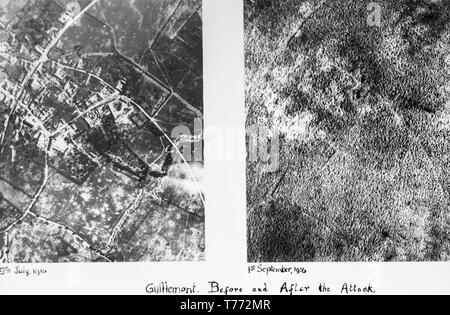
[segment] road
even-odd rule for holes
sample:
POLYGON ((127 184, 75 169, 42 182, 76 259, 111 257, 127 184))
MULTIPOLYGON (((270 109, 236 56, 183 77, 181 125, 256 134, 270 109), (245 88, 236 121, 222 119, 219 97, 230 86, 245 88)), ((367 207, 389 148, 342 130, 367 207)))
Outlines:
POLYGON ((89 107, 89 108, 78 115, 68 123, 67 123, 62 127, 57 130, 53 133, 51 135, 52 138, 54 138, 66 130, 69 126, 71 124, 77 121, 87 115, 91 112, 101 107, 118 99, 119 98, 119 94, 117 91, 107 98, 89 107))
MULTIPOLYGON (((171 96, 175 98, 181 102, 187 107, 198 115, 198 117, 203 119, 203 113, 178 94, 174 92, 174 88, 166 84, 159 79, 153 74, 139 64, 134 60, 125 55, 118 49, 117 45, 117 41, 114 28, 110 24, 106 23, 114 37, 114 51, 125 60, 132 65, 143 75, 151 79, 158 87, 166 92, 171 94, 171 96)), ((163 31, 170 21, 183 2, 185 0, 180 0, 172 13, 166 21, 158 31, 152 41, 149 45, 148 49, 153 53, 153 48, 155 43, 157 42, 163 31)), ((85 56, 97 56, 95 55, 105 56, 105 53, 95 54, 86 54, 85 56)), ((159 68, 159 62, 160 61, 156 60, 158 65, 159 68)), ((162 108, 162 107, 158 109, 159 112, 162 108)), ((160 71, 164 74, 165 76, 164 71, 160 71)))
POLYGON ((102 258, 108 262, 113 262, 109 258, 105 256, 104 252, 103 252, 97 248, 90 242, 79 233, 69 227, 51 220, 43 217, 33 212, 30 212, 30 215, 36 218, 38 222, 45 224, 52 225, 57 228, 65 231, 71 234, 76 244, 77 244, 85 250, 96 256, 98 256, 102 258))
POLYGON ((119 233, 122 229, 126 222, 130 217, 131 215, 137 208, 140 204, 142 200, 144 195, 144 191, 142 190, 141 189, 131 204, 123 213, 120 219, 116 225, 114 227, 111 233, 106 247, 105 252, 109 252, 117 237, 119 233))
POLYGON ((57 35, 52 41, 46 48, 41 56, 38 60, 34 62, 33 68, 29 71, 22 84, 22 88, 25 88, 36 71, 41 67, 43 63, 47 61, 49 52, 56 46, 59 41, 69 28, 73 26, 87 11, 99 2, 99 0, 94 0, 87 6, 82 10, 72 19, 59 31, 57 35))

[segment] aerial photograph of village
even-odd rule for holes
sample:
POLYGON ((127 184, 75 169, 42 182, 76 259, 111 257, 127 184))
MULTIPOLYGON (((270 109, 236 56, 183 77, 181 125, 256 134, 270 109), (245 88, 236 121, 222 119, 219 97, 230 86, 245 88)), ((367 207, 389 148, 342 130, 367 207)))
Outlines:
POLYGON ((198 261, 204 260, 204 196, 202 191, 203 113, 202 2, 196 0, 0 0, 0 263, 119 262, 198 261))

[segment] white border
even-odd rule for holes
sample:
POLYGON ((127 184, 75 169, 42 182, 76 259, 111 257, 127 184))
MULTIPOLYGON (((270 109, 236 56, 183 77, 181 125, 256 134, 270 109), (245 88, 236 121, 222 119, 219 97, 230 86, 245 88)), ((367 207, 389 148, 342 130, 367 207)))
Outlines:
MULTIPOLYGON (((138 263, 61 264, 26 266, 30 268, 43 266, 49 273, 41 277, 0 276, 0 294, 146 294, 145 289, 148 284, 167 281, 172 285, 190 285, 195 281, 202 295, 208 293, 209 289, 208 281, 217 281, 224 285, 245 287, 245 294, 250 294, 252 287, 261 285, 265 282, 269 284, 270 293, 277 294, 284 281, 313 287, 311 293, 316 293, 320 283, 324 282, 333 289, 333 293, 339 293, 343 282, 354 283, 362 286, 372 284, 378 294, 429 294, 450 293, 450 263, 351 263, 329 263, 285 264, 287 266, 298 266, 307 268, 307 275, 249 275, 246 260, 246 200, 245 159, 239 159, 232 162, 207 161, 214 159, 206 141, 205 145, 206 155, 205 173, 206 221, 206 262, 190 263, 138 263)), ((243 0, 203 0, 204 42, 205 128, 245 128, 244 86, 243 11, 243 0)), ((244 145, 245 135, 243 131, 239 136, 239 142, 244 145)))

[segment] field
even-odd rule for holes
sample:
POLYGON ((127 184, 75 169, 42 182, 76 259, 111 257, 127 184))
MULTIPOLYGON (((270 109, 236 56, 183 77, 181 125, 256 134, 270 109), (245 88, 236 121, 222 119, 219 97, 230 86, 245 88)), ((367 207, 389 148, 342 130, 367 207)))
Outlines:
POLYGON ((446 1, 377 1, 380 12, 368 7, 369 1, 278 1, 245 1, 247 127, 261 127, 280 134, 280 168, 275 172, 265 172, 263 162, 248 161, 247 181, 248 189, 249 261, 436 261, 449 259, 450 250, 449 227, 449 152, 448 142, 450 134, 449 111, 450 48, 449 43, 450 2, 446 1))

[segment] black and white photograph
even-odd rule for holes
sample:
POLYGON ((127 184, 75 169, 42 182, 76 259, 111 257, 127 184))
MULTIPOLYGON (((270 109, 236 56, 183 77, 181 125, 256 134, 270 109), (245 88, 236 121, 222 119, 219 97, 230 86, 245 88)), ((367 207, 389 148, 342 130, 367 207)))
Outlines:
POLYGON ((248 151, 253 152, 247 162, 248 261, 253 262, 413 262, 449 261, 450 252, 450 2, 443 0, 282 0, 244 0, 245 21, 246 123, 249 136, 247 140, 248 151))
POLYGON ((204 193, 202 188, 203 166, 203 73, 202 0, 0 0, 0 263, 148 262, 203 261, 205 249, 204 193))
MULTIPOLYGON (((299 308, 308 296, 361 296, 450 294, 450 0, 0 0, 0 296, 144 295, 151 311, 157 308, 169 313, 278 313, 299 308)), ((98 306, 106 313, 105 302, 98 306)))

